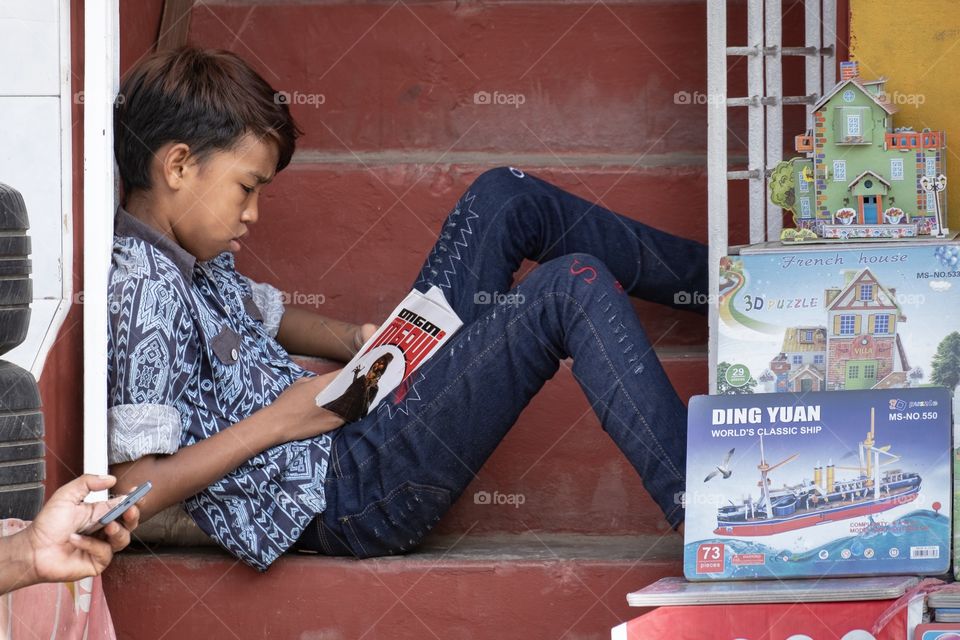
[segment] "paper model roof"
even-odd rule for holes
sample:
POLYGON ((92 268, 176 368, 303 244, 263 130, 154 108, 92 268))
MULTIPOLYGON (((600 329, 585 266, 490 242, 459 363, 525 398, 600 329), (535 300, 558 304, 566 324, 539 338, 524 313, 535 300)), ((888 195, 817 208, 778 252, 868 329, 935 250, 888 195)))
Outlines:
POLYGON ((869 175, 873 177, 882 183, 887 187, 890 188, 890 183, 881 176, 869 169, 864 171, 854 178, 848 185, 848 190, 853 188, 856 184, 866 176, 869 175))
POLYGON ((805 327, 804 326, 787 328, 784 333, 784 337, 781 349, 782 353, 795 352, 825 351, 826 343, 826 327, 818 326, 805 327), (813 342, 801 341, 802 333, 808 331, 813 331, 813 342))
MULTIPOLYGON (((877 280, 873 273, 868 269, 863 269, 848 281, 839 293, 833 296, 827 306, 827 311, 847 310, 886 309, 894 309, 899 312, 900 308, 893 294, 877 280), (865 284, 874 285, 877 289, 877 294, 873 300, 867 301, 858 300, 856 288, 865 284)), ((904 319, 898 314, 901 320, 904 319)))
POLYGON ((853 84, 865 95, 884 110, 888 114, 893 115, 897 110, 895 106, 882 100, 876 95, 866 88, 864 83, 857 78, 852 78, 839 83, 829 92, 824 95, 813 107, 813 111, 817 111, 823 107, 833 97, 842 89, 848 85, 853 84))

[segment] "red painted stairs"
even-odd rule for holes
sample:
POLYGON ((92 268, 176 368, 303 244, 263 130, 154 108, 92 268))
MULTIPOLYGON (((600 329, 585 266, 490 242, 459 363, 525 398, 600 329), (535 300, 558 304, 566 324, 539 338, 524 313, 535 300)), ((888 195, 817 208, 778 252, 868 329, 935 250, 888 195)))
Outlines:
MULTIPOLYGON (((706 241, 705 5, 701 2, 648 1, 358 2, 346 0, 224 0, 197 3, 191 14, 190 43, 233 50, 251 62, 276 88, 289 94, 293 111, 306 133, 292 164, 265 192, 258 225, 237 262, 246 275, 280 286, 295 302, 350 321, 378 321, 406 293, 447 212, 476 175, 496 165, 515 165, 615 210, 686 237, 706 241)), ((626 606, 625 593, 681 570, 681 540, 667 526, 633 470, 601 429, 566 365, 536 399, 422 549, 406 556, 362 561, 290 555, 261 576, 216 549, 129 550, 118 557, 103 578, 118 638, 299 638, 304 640, 608 638, 611 627, 643 612, 626 606), (523 505, 479 503, 483 492, 523 495, 523 505)), ((638 302, 637 309, 681 397, 706 392, 705 321, 694 315, 638 302)), ((122 23, 142 36, 141 20, 158 18, 159 0, 125 8, 122 23)), ((731 30, 743 22, 744 3, 731 3, 731 30)), ((127 42, 123 49, 125 67, 145 50, 127 42)), ((732 242, 746 242, 745 218, 731 228, 732 242)), ((744 208, 745 192, 731 188, 732 207, 744 208)), ((744 154, 743 144, 731 134, 731 153, 744 154)), ((325 371, 332 363, 304 360, 312 368, 325 371)), ((787 116, 787 132, 803 128, 787 116)), ((731 130, 743 130, 744 122, 731 118, 731 130)), ((731 72, 731 91, 743 79, 731 72)))

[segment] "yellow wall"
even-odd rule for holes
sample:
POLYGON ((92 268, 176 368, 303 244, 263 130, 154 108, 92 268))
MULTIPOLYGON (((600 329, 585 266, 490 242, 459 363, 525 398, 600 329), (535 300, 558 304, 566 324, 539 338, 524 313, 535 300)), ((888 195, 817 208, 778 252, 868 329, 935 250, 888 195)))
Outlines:
POLYGON ((898 111, 894 117, 894 126, 912 126, 918 130, 926 127, 947 132, 948 213, 951 230, 960 227, 960 87, 960 3, 955 0, 916 0, 906 3, 893 0, 849 0, 851 16, 850 58, 859 62, 860 74, 864 79, 887 78, 886 90, 898 103, 898 111))

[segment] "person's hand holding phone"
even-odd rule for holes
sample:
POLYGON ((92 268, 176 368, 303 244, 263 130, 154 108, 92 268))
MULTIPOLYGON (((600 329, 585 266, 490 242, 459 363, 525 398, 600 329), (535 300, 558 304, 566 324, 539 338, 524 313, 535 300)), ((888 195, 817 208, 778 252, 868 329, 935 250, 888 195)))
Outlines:
POLYGON ((138 524, 139 512, 136 506, 129 507, 119 519, 106 525, 96 537, 78 533, 104 516, 110 509, 123 500, 125 496, 98 503, 87 503, 83 501, 89 492, 108 489, 117 482, 113 476, 88 475, 80 477, 58 489, 43 508, 29 527, 18 535, 24 535, 32 560, 34 575, 31 582, 70 581, 100 574, 111 561, 113 553, 127 546, 130 541, 130 533, 138 524))

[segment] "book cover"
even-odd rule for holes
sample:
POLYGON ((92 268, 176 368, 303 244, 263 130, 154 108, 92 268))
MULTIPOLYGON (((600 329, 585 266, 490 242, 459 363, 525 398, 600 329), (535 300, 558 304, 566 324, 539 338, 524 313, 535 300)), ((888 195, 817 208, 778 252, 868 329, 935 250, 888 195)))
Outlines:
POLYGON ((361 419, 374 409, 381 400, 396 389, 400 399, 405 393, 404 385, 410 375, 439 350, 462 325, 462 321, 448 304, 442 292, 433 285, 426 293, 411 291, 341 372, 316 398, 316 404, 342 416, 347 423, 361 419))
POLYGON ((905 574, 934 575, 946 572, 950 561, 951 488, 951 397, 945 388, 930 387, 911 389, 708 396, 692 397, 689 408, 684 570, 688 580, 714 580, 905 574))

